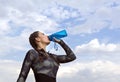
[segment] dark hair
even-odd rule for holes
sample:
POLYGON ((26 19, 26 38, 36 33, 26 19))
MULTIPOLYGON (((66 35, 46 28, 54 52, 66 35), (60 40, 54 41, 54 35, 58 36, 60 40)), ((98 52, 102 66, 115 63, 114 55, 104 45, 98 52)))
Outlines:
POLYGON ((39 50, 37 50, 37 45, 35 41, 35 38, 37 38, 38 37, 39 31, 36 31, 32 33, 29 38, 29 41, 31 45, 39 53, 39 57, 41 62, 42 61, 47 58, 47 57, 45 53, 43 53, 43 51, 40 52, 39 50), (45 55, 44 54, 45 54, 45 55))
POLYGON ((37 49, 37 45, 35 41, 35 38, 39 36, 38 35, 39 31, 36 31, 32 33, 29 38, 29 41, 32 47, 36 50, 37 49))

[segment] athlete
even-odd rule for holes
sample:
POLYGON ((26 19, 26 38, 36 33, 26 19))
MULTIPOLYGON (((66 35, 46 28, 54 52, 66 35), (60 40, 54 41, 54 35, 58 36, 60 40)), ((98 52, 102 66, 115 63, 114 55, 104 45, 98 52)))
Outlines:
POLYGON ((30 43, 33 48, 34 49, 31 49, 27 52, 23 62, 21 70, 19 76, 17 80, 17 82, 25 82, 27 77, 31 67, 31 70, 32 68, 34 74, 35 80, 35 82, 56 82, 56 76, 59 66, 61 63, 65 63, 70 62, 76 59, 76 57, 72 50, 69 47, 62 39, 58 39, 54 38, 54 41, 57 43, 65 50, 66 54, 67 55, 55 55, 57 54, 50 53, 46 51, 46 47, 50 44, 50 40, 49 40, 48 36, 43 33, 39 31, 36 31, 34 32, 30 35, 29 40, 30 43))

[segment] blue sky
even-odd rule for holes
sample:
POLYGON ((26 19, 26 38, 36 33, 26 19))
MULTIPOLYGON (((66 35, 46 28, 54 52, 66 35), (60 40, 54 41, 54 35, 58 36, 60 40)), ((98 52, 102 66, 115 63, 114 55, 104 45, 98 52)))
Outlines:
MULTIPOLYGON (((75 61, 61 65, 59 71, 58 70, 57 81, 60 82, 80 82, 78 81, 85 82, 119 82, 120 80, 119 75, 120 77, 120 37, 119 39, 120 33, 120 1, 118 0, 99 0, 101 1, 93 0, 59 0, 61 1, 55 0, 20 0, 22 1, 14 0, 11 1, 7 0, 0 0, 0 38, 1 36, 0 45, 0 78, 0 82, 9 82, 7 81, 13 82, 17 79, 19 74, 24 57, 26 53, 31 47, 29 44, 28 38, 30 34, 31 33, 37 30, 41 31, 48 35, 55 32, 65 29, 68 33, 68 37, 62 39, 71 47, 71 48, 74 52, 76 54, 77 58, 75 61)), ((51 44, 47 47, 47 51, 58 54, 58 55, 63 54, 65 54, 64 50, 58 45, 60 50, 56 51, 55 52, 53 45, 55 44, 51 42, 51 44)), ((34 82, 34 79, 32 71, 30 71, 26 82, 34 82)))

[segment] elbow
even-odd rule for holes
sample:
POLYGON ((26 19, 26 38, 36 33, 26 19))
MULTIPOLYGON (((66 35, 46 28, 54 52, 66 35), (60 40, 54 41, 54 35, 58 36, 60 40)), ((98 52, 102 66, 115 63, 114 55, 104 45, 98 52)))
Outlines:
POLYGON ((75 54, 72 59, 73 60, 77 59, 76 58, 75 54))
POLYGON ((71 61, 75 60, 76 58, 75 54, 72 54, 71 57, 71 61))

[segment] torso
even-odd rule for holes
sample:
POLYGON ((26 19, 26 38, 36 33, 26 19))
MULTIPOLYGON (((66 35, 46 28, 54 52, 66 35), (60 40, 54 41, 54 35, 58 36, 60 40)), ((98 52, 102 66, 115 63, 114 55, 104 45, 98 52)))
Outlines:
POLYGON ((38 74, 41 73, 49 76, 52 77, 56 78, 57 70, 58 72, 59 65, 52 56, 48 53, 47 54, 49 55, 47 59, 44 59, 42 62, 39 57, 40 54, 36 53, 35 56, 36 54, 35 60, 32 65, 33 72, 38 74))

